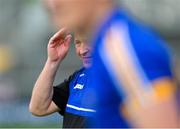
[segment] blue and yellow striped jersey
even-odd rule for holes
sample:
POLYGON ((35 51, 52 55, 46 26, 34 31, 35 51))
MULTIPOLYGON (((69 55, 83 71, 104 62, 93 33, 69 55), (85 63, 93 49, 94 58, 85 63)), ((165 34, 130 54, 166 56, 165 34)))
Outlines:
POLYGON ((150 102, 146 100, 153 99, 160 100, 172 93, 173 88, 168 85, 161 85, 158 87, 154 87, 151 82, 160 78, 167 78, 172 79, 173 77, 171 70, 171 62, 167 47, 162 39, 161 39, 148 28, 140 24, 136 21, 130 17, 122 10, 114 10, 109 18, 105 21, 96 34, 96 38, 94 39, 94 43, 93 64, 91 70, 92 85, 95 89, 97 101, 97 107, 96 105, 97 112, 95 116, 95 127, 132 127, 128 120, 124 107, 136 107, 146 105, 150 102))

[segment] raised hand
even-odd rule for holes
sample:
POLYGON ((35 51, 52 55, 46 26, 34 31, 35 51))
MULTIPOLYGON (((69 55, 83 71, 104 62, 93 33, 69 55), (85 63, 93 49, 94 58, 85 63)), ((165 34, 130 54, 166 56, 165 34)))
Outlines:
POLYGON ((64 29, 59 30, 49 41, 48 48, 47 46, 48 56, 48 60, 51 62, 59 63, 60 62, 64 59, 68 52, 70 45, 72 37, 70 34, 67 34, 67 30, 63 28, 64 29))

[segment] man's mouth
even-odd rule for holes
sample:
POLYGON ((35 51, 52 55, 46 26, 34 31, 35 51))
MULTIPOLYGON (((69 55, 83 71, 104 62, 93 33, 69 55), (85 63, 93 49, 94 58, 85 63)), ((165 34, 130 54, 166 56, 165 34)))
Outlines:
POLYGON ((87 57, 82 57, 82 59, 91 59, 93 57, 89 56, 87 57))
POLYGON ((92 56, 88 56, 86 57, 82 57, 82 61, 85 67, 89 67, 89 65, 91 65, 92 60, 92 56))

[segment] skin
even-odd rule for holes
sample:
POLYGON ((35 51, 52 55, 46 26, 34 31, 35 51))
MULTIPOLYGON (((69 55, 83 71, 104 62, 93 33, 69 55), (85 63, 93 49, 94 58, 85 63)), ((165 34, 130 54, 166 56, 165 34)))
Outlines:
POLYGON ((76 54, 78 55, 82 62, 84 67, 89 68, 91 66, 92 62, 92 50, 89 44, 88 45, 88 40, 85 38, 81 38, 86 36, 81 36, 77 34, 75 36, 75 44, 76 54))
MULTIPOLYGON (((31 100, 29 106, 29 110, 33 115, 38 116, 44 116, 49 115, 56 112, 59 112, 60 110, 52 100, 53 92, 53 84, 56 74, 57 70, 58 70, 61 63, 63 61, 67 54, 69 49, 72 37, 71 35, 67 33, 66 29, 62 29, 56 33, 49 41, 47 48, 48 55, 47 60, 44 67, 35 84, 33 89, 32 94, 31 100)), ((91 63, 91 50, 89 46, 84 42, 79 39, 76 38, 75 43, 76 54, 77 54, 82 61, 83 62, 83 66, 86 68, 90 67, 91 63)))
MULTIPOLYGON (((148 100, 146 101, 150 104, 148 105, 136 107, 132 106, 126 107, 126 109, 128 113, 127 117, 130 123, 132 123, 135 127, 142 128, 146 127, 147 128, 163 128, 167 127, 176 128, 178 127, 177 105, 176 104, 175 97, 173 93, 171 93, 168 97, 160 98, 158 99, 160 100, 148 100), (138 121, 137 119, 138 117, 138 121)), ((168 85, 172 87, 176 86, 175 85, 171 79, 165 78, 161 78, 153 81, 153 86, 156 87, 164 85, 168 85)), ((135 100, 132 98, 129 99, 133 102, 135 100)), ((153 99, 153 96, 152 98, 149 99, 153 99)))
POLYGON ((50 16, 57 28, 60 28, 65 27, 69 30, 71 31, 79 34, 82 35, 87 34, 85 35, 91 38, 94 32, 94 28, 97 28, 101 22, 102 21, 103 21, 105 17, 103 16, 108 15, 108 14, 112 9, 114 4, 116 4, 111 1, 113 0, 44 0, 45 4, 50 13, 50 16), (101 5, 103 6, 98 6, 101 5))

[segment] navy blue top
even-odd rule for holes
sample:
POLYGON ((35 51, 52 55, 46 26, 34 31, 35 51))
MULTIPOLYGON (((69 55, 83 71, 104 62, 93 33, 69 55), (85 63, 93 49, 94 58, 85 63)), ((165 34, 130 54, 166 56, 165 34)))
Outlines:
POLYGON ((88 119, 90 119, 92 115, 93 116, 95 112, 94 105, 94 100, 92 96, 93 96, 94 92, 92 92, 91 87, 89 84, 90 78, 88 78, 87 74, 88 70, 84 68, 81 69, 75 72, 67 79, 62 83, 55 87, 54 88, 53 100, 56 105, 60 108, 60 112, 59 113, 64 116, 63 127, 69 128, 74 127, 75 128, 87 127, 88 119))

